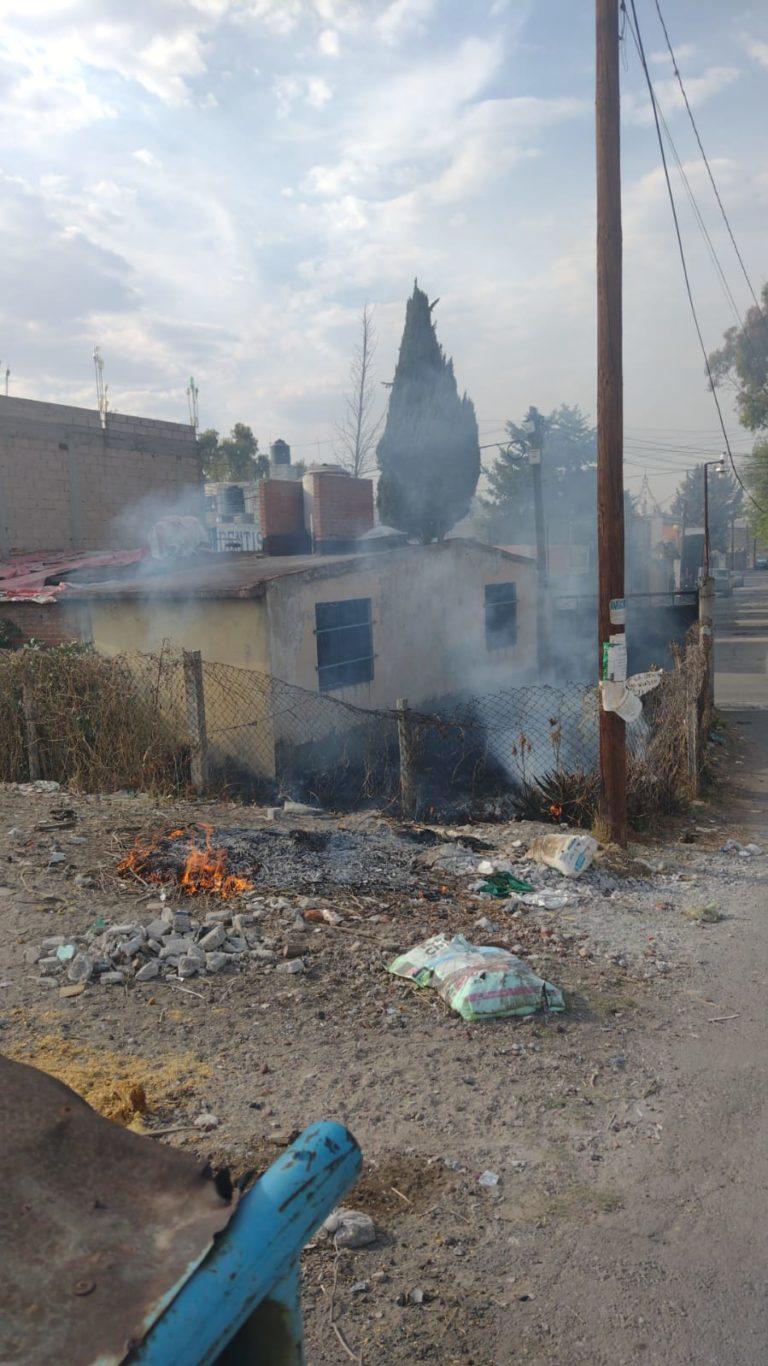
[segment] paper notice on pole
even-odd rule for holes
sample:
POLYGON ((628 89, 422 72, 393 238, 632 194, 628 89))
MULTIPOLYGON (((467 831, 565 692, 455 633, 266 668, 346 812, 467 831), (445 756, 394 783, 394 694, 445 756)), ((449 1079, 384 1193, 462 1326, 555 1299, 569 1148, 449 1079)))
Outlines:
POLYGON ((625 682, 627 675, 627 648, 625 635, 612 635, 608 647, 608 661, 607 678, 612 681, 625 682))
POLYGON ((661 683, 663 671, 660 670, 646 672, 631 676, 627 680, 627 689, 639 697, 656 688, 661 683))
POLYGON ((611 626, 626 625, 626 613, 625 598, 609 600, 610 620, 611 626))
POLYGON ((625 683, 618 681, 600 683, 601 704, 604 711, 613 712, 628 724, 637 720, 642 712, 642 704, 639 697, 629 690, 625 683))

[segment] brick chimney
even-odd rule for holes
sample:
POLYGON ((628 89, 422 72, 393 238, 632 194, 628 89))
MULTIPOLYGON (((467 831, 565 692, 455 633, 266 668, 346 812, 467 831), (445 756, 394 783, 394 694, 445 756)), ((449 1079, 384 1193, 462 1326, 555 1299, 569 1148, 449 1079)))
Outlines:
POLYGON ((303 489, 301 483, 278 479, 263 479, 259 484, 259 510, 263 552, 268 555, 288 555, 309 553, 311 549, 311 538, 305 526, 303 489))
POLYGON ((338 466, 312 467, 304 477, 305 518, 312 535, 313 546, 316 553, 344 553, 356 549, 357 539, 374 526, 373 482, 368 479, 355 479, 338 466))

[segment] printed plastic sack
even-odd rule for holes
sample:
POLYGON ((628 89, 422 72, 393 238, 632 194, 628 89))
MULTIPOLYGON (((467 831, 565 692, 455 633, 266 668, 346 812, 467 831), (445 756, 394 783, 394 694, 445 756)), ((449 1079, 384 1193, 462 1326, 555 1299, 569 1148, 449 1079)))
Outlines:
POLYGON ((556 834, 552 833, 536 839, 529 848, 529 855, 537 861, 555 869, 566 877, 579 877, 591 864, 599 845, 590 835, 576 834, 556 834))
POLYGON ((433 985, 447 1004, 468 1021, 505 1016, 528 1016, 540 1008, 561 1011, 565 1009, 564 997, 556 987, 540 978, 521 960, 503 948, 472 945, 460 934, 451 939, 440 934, 409 950, 390 964, 388 971, 422 986, 433 985))

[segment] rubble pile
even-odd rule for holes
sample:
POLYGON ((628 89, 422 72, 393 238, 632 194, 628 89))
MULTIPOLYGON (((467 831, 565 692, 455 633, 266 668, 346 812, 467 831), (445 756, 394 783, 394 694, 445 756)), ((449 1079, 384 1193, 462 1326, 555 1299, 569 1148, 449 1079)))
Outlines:
MULTIPOLYGON (((259 933, 258 922, 279 898, 255 898, 246 910, 225 909, 208 911, 201 922, 185 909, 180 910, 160 902, 156 906, 157 913, 149 920, 109 925, 98 919, 85 934, 44 938, 36 958, 42 985, 65 988, 70 995, 92 982, 107 986, 120 986, 129 982, 174 981, 220 972, 239 963, 252 960, 264 966, 276 965, 278 957, 271 940, 259 933)), ((289 959, 292 972, 304 970, 301 959, 289 959)))

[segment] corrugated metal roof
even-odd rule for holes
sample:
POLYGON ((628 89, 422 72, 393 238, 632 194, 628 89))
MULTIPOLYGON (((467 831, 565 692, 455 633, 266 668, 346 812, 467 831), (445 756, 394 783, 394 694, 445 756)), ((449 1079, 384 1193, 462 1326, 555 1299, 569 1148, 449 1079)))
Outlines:
POLYGON ((459 547, 470 548, 533 568, 535 563, 528 558, 475 542, 455 538, 427 546, 410 545, 370 554, 271 556, 253 553, 210 553, 175 562, 148 560, 139 573, 85 585, 69 584, 67 598, 101 599, 162 597, 171 598, 257 598, 264 595, 268 583, 274 579, 294 575, 318 578, 367 567, 382 573, 388 563, 406 556, 415 559, 449 553, 459 547))
POLYGON ((134 564, 146 557, 148 552, 143 549, 123 551, 82 552, 35 552, 14 556, 0 562, 0 602, 33 602, 43 604, 53 602, 69 589, 68 582, 48 583, 49 579, 57 579, 60 575, 85 571, 91 573, 97 569, 134 564))

